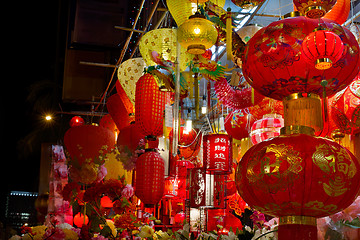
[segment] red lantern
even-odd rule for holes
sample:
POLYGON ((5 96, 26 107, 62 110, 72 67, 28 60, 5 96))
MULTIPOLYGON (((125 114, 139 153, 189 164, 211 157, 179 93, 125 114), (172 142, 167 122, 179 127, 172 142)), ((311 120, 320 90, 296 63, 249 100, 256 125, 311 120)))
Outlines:
POLYGON ((78 116, 74 116, 70 121, 70 124, 69 122, 70 127, 82 126, 84 123, 84 119, 82 117, 78 116))
POLYGON ((144 138, 145 136, 141 133, 139 128, 138 127, 135 123, 130 124, 132 125, 126 127, 121 130, 118 136, 117 142, 117 146, 126 146, 132 151, 136 151, 134 150, 138 147, 140 140, 144 138))
POLYGON ((240 7, 244 9, 248 9, 249 10, 262 3, 263 2, 265 1, 263 0, 231 0, 235 5, 240 7))
POLYGON ((240 139, 248 137, 249 135, 250 128, 254 121, 252 117, 243 110, 238 110, 240 111, 233 111, 227 115, 225 119, 224 126, 227 133, 233 138, 240 140, 240 139))
POLYGON ((265 97, 260 103, 254 106, 248 108, 248 111, 252 116, 256 120, 257 120, 261 119, 264 115, 269 114, 276 114, 283 115, 284 113, 284 109, 282 101, 275 100, 267 97, 265 97))
POLYGON ((163 122, 165 106, 166 96, 164 92, 159 91, 159 88, 155 79, 151 74, 145 74, 140 78, 136 84, 135 101, 135 116, 136 122, 140 129, 143 134, 152 138, 162 135, 163 131, 163 122))
POLYGON ((314 65, 305 61, 305 57, 302 53, 302 43, 307 35, 309 35, 319 24, 319 20, 302 17, 293 17, 274 22, 261 29, 250 39, 245 48, 243 59, 243 74, 247 81, 257 90, 264 95, 275 99, 280 100, 294 93, 314 93, 320 95, 323 93, 323 87, 320 83, 325 79, 328 83, 325 88, 328 97, 343 89, 352 81, 359 71, 360 67, 359 60, 359 49, 358 44, 353 34, 347 29, 342 27, 331 20, 323 19, 321 25, 330 31, 340 36, 345 47, 345 54, 330 68, 324 71, 316 69, 314 65))
POLYGON ((145 205, 146 207, 150 207, 158 203, 161 199, 163 197, 165 184, 165 170, 164 161, 158 152, 148 150, 138 158, 136 162, 136 173, 135 194, 145 205))
POLYGON ((317 19, 323 17, 327 12, 331 10, 331 9, 335 4, 337 0, 325 0, 327 1, 319 0, 293 0, 294 5, 295 5, 297 10, 303 15, 304 15, 309 18, 317 19))
POLYGON ((109 197, 105 195, 105 196, 102 197, 100 201, 101 207, 106 208, 112 208, 113 206, 113 202, 109 197))
POLYGON ((128 111, 119 94, 115 94, 111 96, 110 96, 106 104, 108 111, 116 125, 119 131, 120 130, 124 128, 124 127, 129 126, 132 121, 133 121, 133 117, 130 116, 128 111))
POLYGON ((178 183, 178 179, 177 179, 173 177, 167 177, 165 180, 164 197, 167 198, 173 198, 177 196, 178 194, 179 188, 178 183))
POLYGON ((174 218, 175 223, 180 224, 182 224, 185 219, 185 213, 183 212, 179 212, 181 213, 177 213, 174 218))
POLYGON ((107 114, 103 116, 100 120, 99 125, 103 127, 107 128, 111 131, 115 133, 119 132, 118 131, 117 127, 110 114, 107 114))
MULTIPOLYGON (((185 127, 181 126, 183 127, 180 127, 179 140, 178 144, 179 156, 180 159, 184 158, 186 160, 190 160, 190 161, 197 156, 200 150, 201 143, 202 137, 201 132, 198 133, 195 129, 191 129, 191 131, 187 132, 185 131, 185 127)), ((171 131, 169 135, 170 142, 170 146, 172 145, 173 141, 173 131, 171 131)))
POLYGON ((344 53, 344 46, 340 37, 336 34, 330 31, 322 30, 318 30, 309 34, 304 40, 302 44, 302 52, 305 58, 310 64, 314 64, 316 69, 321 70, 325 70, 331 67, 341 58, 344 53))
POLYGON ((203 148, 204 164, 206 166, 206 170, 215 174, 224 174, 231 173, 232 167, 231 169, 232 159, 232 138, 225 134, 212 134, 210 135, 205 135, 204 138, 203 148))
POLYGON ((196 207, 205 206, 206 202, 206 172, 204 168, 191 168, 193 169, 188 169, 188 171, 190 186, 189 192, 190 198, 189 196, 190 202, 190 207, 196 207))
POLYGON ((270 138, 281 135, 280 134, 280 129, 285 126, 284 125, 284 120, 281 115, 273 114, 263 115, 265 116, 261 119, 256 121, 253 125, 251 129, 250 137, 252 144, 256 144, 270 138))
POLYGON ((349 15, 351 1, 345 0, 337 0, 335 5, 334 6, 323 18, 330 19, 341 25, 345 23, 349 15))
POLYGON ((64 136, 64 143, 66 148, 69 153, 72 160, 77 160, 81 166, 85 161, 89 159, 93 160, 99 157, 99 155, 104 155, 112 150, 114 145, 115 139, 114 133, 108 129, 103 127, 91 125, 82 125, 84 126, 73 127, 68 130, 67 131, 64 136))
POLYGON ((280 217, 279 239, 316 239, 317 232, 316 219, 335 213, 345 208, 353 202, 360 188, 360 164, 353 154, 337 143, 327 139, 310 135, 294 132, 293 134, 283 135, 259 143, 248 150, 239 163, 236 172, 236 180, 237 188, 241 196, 249 205, 265 214, 280 217))
POLYGON ((80 213, 77 213, 74 217, 74 223, 77 227, 81 228, 83 225, 87 225, 89 223, 89 219, 87 215, 84 215, 79 212, 80 213))

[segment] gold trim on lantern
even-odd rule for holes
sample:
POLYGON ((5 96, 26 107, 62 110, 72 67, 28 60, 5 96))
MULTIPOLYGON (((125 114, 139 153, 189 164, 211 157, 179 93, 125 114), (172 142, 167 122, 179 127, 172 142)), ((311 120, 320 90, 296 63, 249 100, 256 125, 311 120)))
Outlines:
POLYGON ((319 58, 321 59, 317 59, 315 64, 315 68, 319 70, 324 70, 328 69, 332 67, 332 61, 328 58, 319 58))
POLYGON ((312 137, 315 133, 315 130, 312 128, 307 126, 297 125, 291 125, 281 128, 280 131, 281 135, 298 134, 303 134, 312 135, 312 137))
POLYGON ((296 99, 305 98, 311 98, 320 99, 320 96, 314 93, 295 93, 291 94, 284 98, 284 100, 288 100, 287 101, 296 99))
POLYGON ((283 216, 279 218, 279 225, 287 225, 291 224, 306 225, 317 226, 317 221, 315 217, 305 216, 283 216))
POLYGON ((194 44, 187 47, 187 52, 191 54, 198 55, 204 54, 206 51, 206 49, 204 45, 198 44, 194 44))
POLYGON ((321 6, 308 6, 310 7, 306 8, 304 12, 305 12, 306 17, 310 18, 315 19, 323 17, 326 13, 326 10, 321 6))
POLYGON ((284 15, 282 18, 283 19, 287 18, 294 17, 302 16, 300 12, 298 11, 294 11, 290 12, 284 15))

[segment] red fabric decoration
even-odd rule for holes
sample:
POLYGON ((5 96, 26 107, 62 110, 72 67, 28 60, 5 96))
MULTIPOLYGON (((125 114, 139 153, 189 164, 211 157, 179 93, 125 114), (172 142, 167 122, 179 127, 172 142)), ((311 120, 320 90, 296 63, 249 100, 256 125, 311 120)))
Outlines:
POLYGON ((203 160, 206 170, 215 174, 226 174, 231 173, 232 169, 232 139, 229 135, 223 134, 213 134, 209 135, 204 135, 203 152, 203 160))
POLYGON ((293 2, 297 9, 302 15, 306 15, 306 17, 316 19, 323 17, 335 4, 337 0, 293 0, 293 2))
POLYGON ((81 228, 83 225, 87 225, 89 223, 89 219, 87 215, 84 215, 79 212, 80 213, 77 213, 74 217, 74 223, 77 227, 81 228))
MULTIPOLYGON (((280 225, 287 225, 288 221, 281 222, 289 216, 302 216, 311 217, 312 220, 333 214, 345 208, 353 202, 360 188, 360 163, 350 151, 335 142, 324 138, 301 134, 292 134, 290 135, 282 135, 257 144, 250 148, 239 163, 236 172, 236 182, 239 193, 244 200, 252 207, 265 214, 280 217, 280 225)), ((316 225, 316 220, 311 223, 316 225)))
POLYGON ((106 104, 108 111, 111 116, 117 127, 119 131, 125 127, 130 125, 134 118, 130 116, 119 94, 115 94, 111 96, 110 96, 106 104))
POLYGON ((261 119, 264 115, 269 114, 277 114, 282 115, 284 114, 284 110, 282 101, 278 101, 270 98, 265 97, 258 105, 251 107, 248 108, 249 115, 250 113, 254 119, 257 120, 261 119))
POLYGON ((138 158, 136 162, 136 173, 135 194, 145 205, 146 207, 150 207, 158 203, 161 199, 163 197, 165 184, 165 170, 164 161, 158 152, 151 151, 147 151, 138 158))
POLYGON ((302 44, 302 52, 305 58, 310 64, 314 64, 316 69, 323 70, 329 69, 331 67, 341 58, 344 53, 344 46, 339 36, 332 32, 324 30, 317 30, 317 31, 310 33, 304 40, 302 44))
POLYGON ((64 136, 64 143, 66 148, 70 155, 70 158, 73 160, 77 159, 77 160, 80 165, 84 163, 86 159, 90 159, 95 160, 93 159, 100 156, 98 155, 103 155, 111 151, 114 147, 115 140, 114 133, 106 128, 98 126, 90 125, 82 125, 84 126, 72 127, 66 132, 64 136))
POLYGON ((281 135, 280 134, 280 129, 285 126, 284 125, 284 120, 281 115, 272 114, 264 115, 263 119, 258 120, 253 124, 251 128, 250 137, 252 144, 256 144, 270 138, 281 135))
POLYGON ((239 140, 243 138, 245 138, 249 136, 250 129, 254 121, 254 120, 250 115, 245 112, 245 110, 240 110, 238 111, 233 111, 227 115, 224 122, 224 126, 226 131, 231 137, 239 140))
POLYGON ((323 87, 320 83, 325 79, 329 82, 325 88, 328 97, 343 89, 352 81, 359 71, 360 67, 359 60, 359 49, 358 44, 353 34, 347 29, 342 27, 331 20, 321 19, 321 25, 330 31, 340 36, 345 47, 345 53, 331 68, 324 71, 316 69, 314 65, 305 61, 305 57, 302 53, 302 43, 306 36, 319 26, 319 20, 315 19, 309 19, 305 17, 293 17, 274 22, 261 29, 250 39, 245 48, 244 55, 242 59, 244 76, 249 83, 263 95, 279 100, 293 93, 304 92, 322 95, 323 91, 323 87))
POLYGON ((84 119, 82 117, 78 116, 74 116, 70 121, 69 125, 71 126, 69 127, 74 127, 83 125, 84 123, 84 119))
POLYGON ((136 84, 135 101, 135 118, 138 125, 141 131, 144 135, 153 137, 161 136, 163 132, 163 122, 164 114, 166 99, 166 93, 159 91, 159 88, 155 79, 151 74, 145 74, 138 80, 136 84))

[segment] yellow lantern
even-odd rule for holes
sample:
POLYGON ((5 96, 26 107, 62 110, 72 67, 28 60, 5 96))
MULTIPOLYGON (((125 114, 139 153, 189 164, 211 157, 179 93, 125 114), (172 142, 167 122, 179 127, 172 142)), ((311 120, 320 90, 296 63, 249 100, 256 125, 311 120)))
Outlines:
MULTIPOLYGON (((156 29, 148 32, 142 37, 140 41, 139 48, 141 54, 145 62, 149 66, 159 65, 154 62, 152 56, 152 52, 155 51, 160 54, 163 59, 168 60, 174 63, 176 59, 177 45, 177 29, 167 28, 163 28, 159 29, 156 29)), ((187 67, 187 63, 192 60, 194 56, 186 52, 186 48, 180 48, 180 61, 179 63, 181 71, 184 71, 187 67)))
POLYGON ((185 48, 187 48, 187 52, 191 54, 201 54, 205 53, 206 49, 208 49, 213 46, 216 42, 218 35, 217 30, 211 21, 207 20, 202 14, 197 13, 193 15, 179 27, 178 31, 180 44, 185 48))

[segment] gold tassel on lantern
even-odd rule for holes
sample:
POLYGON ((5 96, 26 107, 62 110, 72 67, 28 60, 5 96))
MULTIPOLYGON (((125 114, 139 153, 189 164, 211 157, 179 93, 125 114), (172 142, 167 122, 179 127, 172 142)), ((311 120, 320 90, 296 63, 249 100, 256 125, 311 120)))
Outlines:
POLYGON ((226 23, 226 42, 227 56, 227 60, 231 61, 232 57, 232 23, 231 12, 231 8, 227 8, 226 23))

